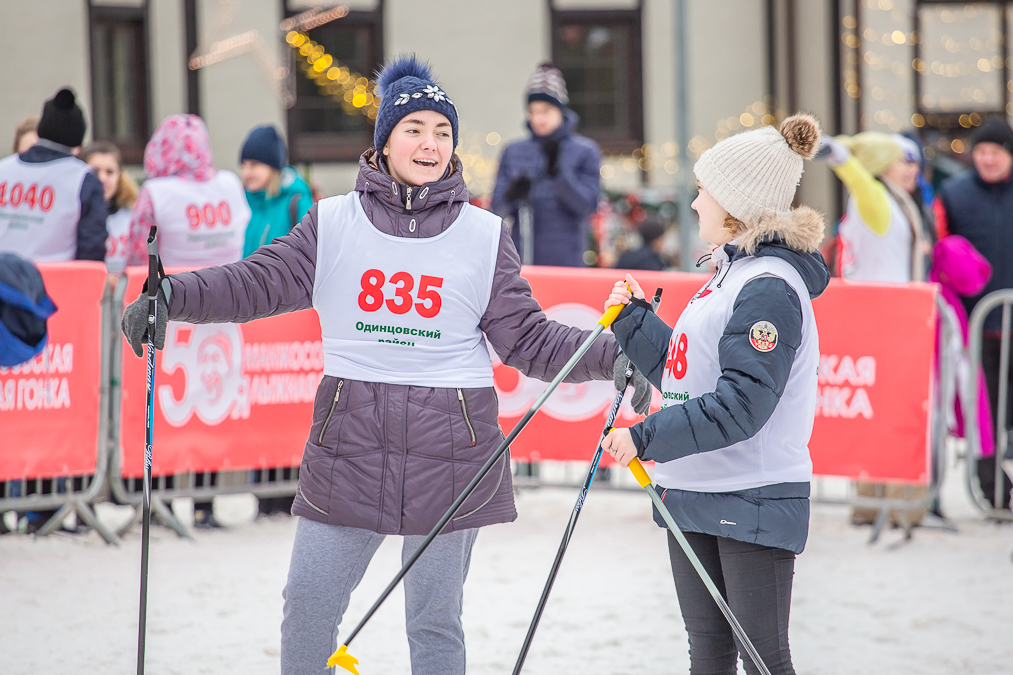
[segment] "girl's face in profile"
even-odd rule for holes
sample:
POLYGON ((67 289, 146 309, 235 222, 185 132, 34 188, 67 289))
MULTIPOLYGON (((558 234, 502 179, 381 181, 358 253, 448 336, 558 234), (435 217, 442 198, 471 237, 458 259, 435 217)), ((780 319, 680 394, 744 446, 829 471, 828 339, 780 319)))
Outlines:
POLYGON ((708 192, 698 183, 699 194, 690 206, 698 213, 699 234, 702 240, 716 246, 721 246, 732 241, 734 235, 723 225, 728 214, 708 192))

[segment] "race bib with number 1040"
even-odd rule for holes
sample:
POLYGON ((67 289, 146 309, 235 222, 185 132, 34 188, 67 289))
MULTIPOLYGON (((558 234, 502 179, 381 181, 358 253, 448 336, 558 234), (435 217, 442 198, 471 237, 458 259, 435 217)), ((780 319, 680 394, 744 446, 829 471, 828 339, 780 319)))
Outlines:
POLYGON ((0 185, 0 207, 7 206, 15 207, 26 206, 31 209, 38 209, 44 212, 50 211, 54 202, 55 194, 53 187, 44 185, 41 189, 34 183, 27 186, 19 182, 11 184, 3 181, 0 185))

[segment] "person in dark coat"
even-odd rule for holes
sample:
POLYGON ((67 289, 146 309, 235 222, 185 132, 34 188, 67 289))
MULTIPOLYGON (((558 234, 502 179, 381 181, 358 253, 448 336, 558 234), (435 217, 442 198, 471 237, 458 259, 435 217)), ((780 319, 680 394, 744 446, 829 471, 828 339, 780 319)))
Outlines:
POLYGON ((74 260, 104 261, 107 233, 106 225, 107 207, 101 182, 85 163, 76 157, 85 135, 87 127, 83 112, 70 89, 63 88, 45 104, 37 129, 39 140, 23 153, 0 160, 0 182, 7 190, 0 189, 0 251, 13 252, 34 262, 58 262, 74 260))
POLYGON ((660 255, 665 229, 662 223, 652 218, 648 218, 638 225, 638 231, 643 241, 643 245, 639 248, 625 251, 620 257, 615 267, 621 269, 661 271, 668 267, 660 255))
POLYGON ((506 147, 501 158, 492 203, 492 211, 513 221, 511 236, 525 264, 583 267, 588 233, 587 218, 596 211, 600 185, 600 149, 595 142, 576 133, 580 117, 567 107, 568 97, 565 82, 560 71, 548 63, 543 63, 533 74, 527 85, 527 126, 532 134, 530 138, 514 142, 506 147), (528 208, 533 220, 533 258, 524 260, 525 244, 522 240, 520 222, 528 208))
MULTIPOLYGON (((979 295, 964 300, 968 315, 983 297, 997 290, 1013 288, 1013 130, 1004 119, 989 119, 980 126, 972 138, 972 168, 943 182, 935 206, 936 224, 940 237, 950 234, 963 236, 989 261, 993 271, 991 279, 979 295)), ((997 419, 1001 348, 1001 312, 995 310, 986 318, 982 343, 982 364, 992 409, 993 419, 997 419)), ((979 458, 977 470, 981 490, 990 502, 994 501, 995 475, 995 456, 979 458)), ((1003 508, 1010 508, 1010 490, 1013 485, 1005 476, 1003 508)), ((1006 420, 1013 419, 1011 406, 1006 420)), ((1006 449, 996 448, 999 455, 1006 449)))

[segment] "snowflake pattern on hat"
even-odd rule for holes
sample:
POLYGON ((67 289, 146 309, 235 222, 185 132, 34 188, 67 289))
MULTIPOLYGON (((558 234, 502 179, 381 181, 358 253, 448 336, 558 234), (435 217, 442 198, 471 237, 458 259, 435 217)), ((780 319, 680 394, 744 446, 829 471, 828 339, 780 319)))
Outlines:
POLYGON ((435 85, 427 85, 423 90, 412 93, 401 93, 395 101, 394 105, 398 106, 407 104, 412 99, 418 99, 424 96, 437 102, 445 101, 456 108, 454 102, 449 98, 445 92, 435 85))

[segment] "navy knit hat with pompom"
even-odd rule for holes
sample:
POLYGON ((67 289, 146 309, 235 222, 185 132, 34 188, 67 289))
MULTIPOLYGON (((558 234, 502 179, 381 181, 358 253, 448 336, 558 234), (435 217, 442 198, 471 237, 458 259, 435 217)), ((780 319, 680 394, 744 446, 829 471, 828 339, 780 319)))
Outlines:
POLYGON ((381 99, 374 132, 374 146, 378 152, 382 150, 395 126, 407 115, 422 110, 431 110, 442 114, 451 122, 454 148, 458 146, 458 112, 453 102, 435 81, 428 65, 419 61, 414 55, 399 56, 386 65, 378 75, 375 92, 381 99))

